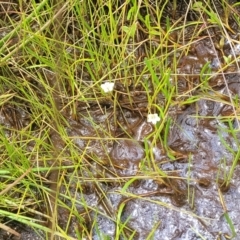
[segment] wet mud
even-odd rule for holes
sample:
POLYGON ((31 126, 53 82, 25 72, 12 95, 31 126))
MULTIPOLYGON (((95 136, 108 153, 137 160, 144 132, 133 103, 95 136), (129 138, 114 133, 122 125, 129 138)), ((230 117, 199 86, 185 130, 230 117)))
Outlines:
MULTIPOLYGON (((93 229, 92 239, 103 239, 104 235, 113 239, 117 231, 114 216, 122 205, 121 221, 127 223, 123 238, 146 239, 154 228, 153 239, 199 239, 199 233, 207 239, 225 239, 232 235, 230 227, 224 216, 226 209, 234 225, 236 231, 240 230, 238 218, 240 214, 239 200, 240 196, 240 169, 237 165, 230 185, 226 189, 224 180, 233 162, 233 155, 226 146, 230 146, 235 153, 239 148, 238 142, 239 136, 232 136, 229 132, 229 123, 234 128, 239 127, 236 119, 225 122, 217 118, 221 116, 229 116, 232 112, 232 108, 227 104, 213 100, 209 92, 205 100, 203 99, 188 106, 173 116, 168 138, 168 145, 176 156, 181 156, 180 159, 170 160, 160 142, 151 147, 151 139, 146 140, 148 135, 153 132, 154 126, 147 122, 146 117, 124 108, 115 113, 121 123, 115 127, 113 110, 110 106, 103 114, 94 110, 86 112, 82 111, 77 120, 69 119, 69 125, 66 129, 78 149, 80 155, 85 148, 85 160, 89 165, 89 172, 79 172, 80 179, 71 179, 71 171, 65 176, 71 187, 69 190, 62 187, 61 192, 70 191, 76 199, 76 207, 83 217, 87 228, 91 229, 92 222, 97 221, 98 229, 93 229), (149 151, 152 151, 157 166, 168 174, 169 179, 165 180, 160 176, 151 176, 151 168, 147 170, 141 169, 141 161, 146 160, 145 144, 149 144, 149 151), (89 206, 99 210, 99 214, 86 211, 81 204, 83 197, 89 206), (124 185, 132 175, 135 179, 126 190, 123 190, 124 185), (92 175, 99 180, 98 184, 84 180, 84 177, 90 179, 92 175), (111 132, 114 137, 121 136, 116 140, 112 140, 106 133, 111 132), (77 181, 81 181, 81 191, 76 192, 77 181), (149 175, 141 173, 149 170, 149 175), (92 120, 88 121, 90 115, 92 120), (97 157, 97 162, 93 160, 97 157)), ((238 94, 237 90, 240 86, 239 76, 234 74, 228 78, 229 88, 233 85, 233 94, 238 94)), ((46 239, 40 236, 33 237, 32 231, 21 226, 22 239, 46 239)), ((69 236, 76 237, 74 226, 78 226, 81 232, 83 231, 76 217, 72 217, 72 225, 68 229, 69 236)), ((69 217, 69 212, 65 210, 59 210, 59 225, 63 227, 69 217)), ((12 122, 7 119, 7 111, 2 111, 0 116, 1 124, 10 127, 12 122)), ((214 94, 221 97, 224 93, 226 85, 216 87, 214 94)), ((15 110, 21 125, 27 120, 23 112, 15 110)), ((3 239, 14 239, 7 238, 2 234, 3 239)))
MULTIPOLYGON (((157 127, 147 122, 147 96, 139 89, 129 87, 131 96, 131 102, 122 84, 117 85, 115 90, 118 94, 118 106, 114 107, 112 99, 104 99, 88 108, 79 105, 77 116, 64 115, 69 125, 64 128, 73 142, 82 162, 83 170, 79 167, 73 177, 72 170, 66 171, 64 178, 70 188, 63 185, 60 190, 62 194, 59 198, 68 205, 69 209, 59 208, 58 215, 59 227, 68 228, 68 235, 74 239, 78 239, 76 229, 86 238, 87 232, 91 232, 90 240, 113 239, 119 231, 116 227, 116 221, 121 221, 123 229, 119 239, 130 239, 145 240, 151 235, 153 239, 166 240, 173 239, 177 240, 186 239, 192 240, 204 238, 209 240, 222 239, 229 239, 233 234, 231 227, 226 217, 226 212, 231 220, 237 235, 240 235, 240 224, 239 220, 240 212, 240 167, 237 162, 230 184, 225 183, 234 161, 234 155, 239 149, 239 120, 235 118, 230 96, 234 98, 240 97, 240 74, 235 70, 239 68, 235 62, 222 73, 218 71, 223 63, 223 54, 229 56, 233 51, 236 56, 240 55, 240 46, 236 43, 233 50, 227 42, 220 51, 208 38, 203 38, 190 46, 188 54, 184 55, 179 53, 177 88, 179 94, 183 99, 187 96, 201 96, 201 100, 179 106, 176 104, 169 109, 169 116, 170 124, 167 139, 167 146, 171 151, 170 157, 163 143, 159 140, 152 144, 152 134, 157 127), (211 71, 210 83, 211 89, 205 88, 201 81, 200 74, 206 63, 211 71), (77 214, 70 216, 69 210, 74 203, 77 214), (67 195, 75 201, 63 198, 67 195), (97 181, 90 181, 94 177, 97 181)), ((10 129, 16 129, 16 121, 18 130, 29 124, 30 112, 27 108, 15 107, 9 104, 1 107, 0 116, 0 124, 10 139, 14 133, 10 129)), ((22 234, 17 238, 2 230, 0 232, 1 239, 47 239, 45 235, 14 221, 10 221, 9 226, 22 234)), ((158 98, 158 104, 162 104, 161 94, 158 98)), ((67 159, 63 164, 67 167, 69 163, 67 159)), ((31 151, 31 143, 27 148, 31 151)))

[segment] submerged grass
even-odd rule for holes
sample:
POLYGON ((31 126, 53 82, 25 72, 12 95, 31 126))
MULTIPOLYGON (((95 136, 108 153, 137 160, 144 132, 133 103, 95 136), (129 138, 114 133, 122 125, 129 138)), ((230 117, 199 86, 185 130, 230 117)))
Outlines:
MULTIPOLYGON (((179 87, 179 81, 182 77, 179 72, 180 60, 189 53, 192 46, 204 38, 209 38, 216 52, 222 51, 223 45, 222 41, 228 41, 233 50, 236 44, 229 35, 235 31, 229 26, 230 10, 235 23, 240 24, 239 13, 234 10, 238 3, 231 5, 226 1, 221 1, 224 18, 220 17, 218 13, 219 7, 210 1, 188 1, 186 16, 177 16, 178 1, 161 1, 157 2, 144 0, 138 1, 79 1, 75 0, 59 1, 37 1, 33 0, 10 6, 10 10, 0 11, 5 20, 0 22, 0 73, 1 113, 4 118, 1 122, 0 147, 1 171, 0 203, 2 224, 11 219, 47 233, 46 238, 51 239, 83 239, 98 235, 100 239, 111 239, 98 228, 98 217, 102 216, 112 221, 116 226, 115 239, 134 239, 138 232, 128 226, 129 219, 122 220, 123 211, 128 200, 122 201, 115 211, 109 200, 109 194, 101 183, 121 185, 121 190, 117 193, 130 199, 137 199, 142 197, 128 192, 134 182, 140 179, 147 179, 151 177, 161 184, 172 186, 171 174, 162 170, 155 160, 152 151, 160 142, 169 161, 176 160, 184 156, 169 147, 169 133, 176 119, 171 113, 203 99, 210 98, 214 101, 226 103, 225 98, 233 110, 231 118, 239 124, 238 98, 234 97, 228 88, 224 71, 233 64, 238 64, 239 56, 223 56, 224 60, 217 72, 213 72, 208 61, 197 74, 190 72, 184 77, 188 87, 179 87), (108 150, 107 143, 133 137, 120 120, 124 108, 141 115, 143 120, 150 113, 157 113, 161 120, 144 140, 146 158, 140 162, 140 171, 136 176, 124 177, 112 169, 120 167, 112 163, 108 150), (213 92, 211 81, 214 74, 221 75, 228 91, 224 96, 208 95, 209 91, 213 92), (72 133, 73 126, 78 122, 92 129, 85 135, 79 137, 72 133), (91 206, 84 197, 86 193, 95 191, 98 196, 97 204, 101 205, 104 210, 100 210, 95 206, 91 206), (89 152, 96 142, 104 149, 106 157, 102 158, 89 152), (104 93, 100 86, 104 82, 112 82, 116 85, 112 93, 104 93), (212 29, 218 28, 222 36, 216 48, 212 38, 212 29), (95 121, 94 115, 100 113, 107 116, 105 125, 95 121), (135 94, 143 96, 144 101, 142 105, 136 103, 135 94), (190 12, 198 18, 190 22, 186 19, 190 12), (129 137, 123 137, 115 132, 118 128, 129 137), (72 221, 79 222, 73 230, 72 221), (193 81, 194 74, 198 76, 199 80, 193 81)), ((234 159, 225 180, 229 186, 238 162, 240 151, 233 150, 222 136, 221 142, 232 154, 234 159)), ((154 233, 162 222, 156 222, 146 239, 154 239, 154 233)), ((237 141, 237 131, 230 121, 228 130, 237 141)), ((188 198, 192 207, 195 196, 188 188, 188 198)), ((156 200, 147 200, 170 209, 172 206, 156 200)), ((234 235, 235 231, 229 215, 224 214, 234 235)), ((190 166, 187 178, 188 186, 192 183, 190 166)), ((225 118, 220 116, 219 121, 225 122, 225 118)), ((193 159, 189 156, 189 167, 193 159)), ((184 210, 185 214, 192 214, 184 210)))

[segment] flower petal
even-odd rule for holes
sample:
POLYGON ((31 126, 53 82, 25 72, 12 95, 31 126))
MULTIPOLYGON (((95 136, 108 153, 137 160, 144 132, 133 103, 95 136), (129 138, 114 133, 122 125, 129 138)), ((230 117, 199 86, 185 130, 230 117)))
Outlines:
POLYGON ((112 82, 106 82, 102 84, 101 83, 101 87, 105 93, 107 93, 113 91, 114 87, 114 83, 112 82))
POLYGON ((156 123, 160 121, 160 117, 155 113, 156 114, 148 114, 147 117, 147 122, 149 122, 155 125, 156 123))

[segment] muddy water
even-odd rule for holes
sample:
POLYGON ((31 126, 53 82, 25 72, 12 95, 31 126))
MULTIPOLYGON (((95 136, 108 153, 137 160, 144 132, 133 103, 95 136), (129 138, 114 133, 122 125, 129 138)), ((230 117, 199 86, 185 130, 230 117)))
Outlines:
MULTIPOLYGON (((233 161, 233 154, 229 151, 228 146, 236 153, 239 146, 239 134, 233 135, 229 133, 230 126, 237 129, 238 124, 236 119, 224 121, 222 117, 233 114, 233 110, 229 105, 229 100, 226 96, 227 88, 222 81, 222 75, 216 75, 211 81, 214 90, 202 93, 200 89, 193 89, 192 94, 203 94, 201 100, 185 106, 171 114, 172 121, 168 138, 168 146, 179 159, 173 160, 169 159, 159 141, 155 146, 151 146, 151 139, 145 140, 154 130, 154 126, 147 122, 145 115, 136 110, 144 105, 147 96, 142 96, 141 106, 135 106, 135 110, 131 110, 129 105, 124 97, 119 100, 121 107, 114 109, 112 105, 102 106, 105 111, 100 111, 95 107, 86 111, 80 110, 77 119, 68 118, 69 125, 66 129, 69 136, 73 141, 80 154, 85 151, 83 159, 89 166, 88 170, 80 171, 78 176, 71 178, 72 171, 65 175, 70 186, 69 190, 62 186, 61 191, 76 199, 75 207, 84 220, 84 224, 79 222, 77 217, 73 215, 68 230, 69 237, 77 238, 76 227, 84 233, 84 228, 92 229, 92 239, 104 239, 104 235, 113 240, 116 234, 116 216, 121 206, 122 211, 120 219, 123 223, 127 222, 120 239, 129 239, 132 235, 134 239, 145 239, 152 233, 152 239, 200 239, 200 234, 206 239, 226 239, 232 235, 230 227, 223 214, 227 211, 237 233, 240 231, 240 224, 239 220, 240 210, 239 202, 240 196, 240 168, 237 164, 230 186, 226 188, 224 184, 224 179, 228 174, 233 161), (151 174, 151 166, 147 169, 141 169, 142 161, 146 159, 145 144, 149 144, 157 166, 169 175, 169 180, 151 174), (137 179, 127 189, 123 188, 128 178, 133 176, 137 179), (98 184, 84 180, 93 177, 100 179, 98 184), (86 210, 82 204, 83 200, 91 207, 94 211, 86 210), (76 192, 76 186, 80 181, 81 189, 76 192), (98 229, 91 226, 97 222, 98 229), (114 123, 117 117, 118 124, 114 123)), ((197 46, 193 46, 193 51, 179 61, 179 91, 184 92, 200 82, 198 75, 208 60, 215 67, 216 57, 209 46, 208 40, 199 42, 197 46), (193 72, 195 76, 187 80, 184 74, 191 75, 193 72)), ((9 129, 16 126, 8 116, 14 112, 19 124, 18 128, 28 125, 28 119, 26 111, 6 106, 0 116, 1 125, 9 129)), ((8 225, 14 228, 22 234, 21 239, 46 239, 41 233, 36 234, 30 229, 13 222, 8 225)), ((231 94, 240 96, 240 74, 233 73, 227 75, 227 82, 231 94)), ((59 209, 59 224, 62 228, 66 227, 69 216, 69 210, 59 209)), ((3 231, 1 239, 14 239, 3 231)), ((62 201, 66 202, 71 208, 72 202, 61 197, 62 201)), ((6 132, 10 137, 12 132, 6 132)))
MULTIPOLYGON (((141 174, 141 161, 147 157, 144 148, 144 140, 153 130, 153 126, 146 122, 146 118, 137 113, 132 113, 124 108, 118 115, 121 127, 111 127, 113 135, 122 136, 116 141, 108 141, 107 137, 104 145, 97 140, 86 143, 80 136, 92 136, 94 127, 81 113, 80 122, 74 122, 69 129, 69 134, 74 137, 77 146, 81 149, 87 144, 90 146, 87 151, 88 156, 98 155, 99 161, 104 162, 103 166, 96 164, 91 166, 91 170, 97 177, 111 179, 115 176, 115 181, 101 182, 97 188, 94 183, 85 183, 85 188, 81 196, 93 207, 99 209, 101 214, 90 213, 90 218, 87 225, 90 229, 93 219, 98 222, 98 229, 102 235, 94 228, 92 239, 103 239, 104 235, 113 239, 116 233, 114 220, 120 206, 124 205, 121 215, 121 222, 128 222, 121 239, 128 239, 132 235, 136 239, 146 239, 154 227, 153 239, 200 239, 200 234, 207 239, 224 239, 232 235, 229 225, 223 215, 224 211, 223 202, 234 225, 236 231, 240 231, 240 225, 238 219, 240 208, 238 203, 240 195, 239 183, 240 179, 240 167, 236 167, 230 187, 226 189, 222 183, 229 170, 233 160, 233 156, 226 146, 230 146, 233 151, 238 151, 238 142, 228 131, 229 127, 228 122, 224 122, 218 118, 233 111, 228 105, 215 101, 203 99, 188 106, 176 115, 172 122, 168 145, 178 156, 182 156, 180 160, 170 160, 165 154, 160 143, 150 150, 154 151, 155 159, 159 168, 167 172, 171 180, 163 182, 160 177, 141 174), (127 178, 125 177, 136 176, 135 180, 126 191, 122 189, 127 178), (103 201, 99 192, 99 187, 108 197, 103 201), (132 198, 132 193, 139 197, 132 198)), ((96 116, 95 112, 88 112, 99 126, 98 135, 106 136, 104 129, 108 128, 106 120, 111 114, 111 108, 104 114, 100 114, 96 116)), ((221 95, 225 91, 225 87, 221 86, 213 93, 221 95)), ((85 211, 79 203, 79 212, 85 211)), ((233 119, 232 126, 236 127, 237 123, 233 119)), ((234 76, 230 81, 235 83, 234 76)))
MULTIPOLYGON (((85 149, 87 153, 83 160, 89 163, 89 172, 79 171, 79 178, 71 178, 71 171, 66 175, 66 179, 70 184, 70 189, 62 187, 61 191, 66 194, 67 190, 76 200, 75 207, 84 219, 86 229, 91 229, 93 222, 97 222, 98 229, 92 228, 92 239, 102 239, 107 236, 113 240, 116 234, 116 215, 122 205, 122 211, 120 219, 123 223, 127 222, 120 239, 129 239, 132 235, 134 239, 146 239, 154 228, 151 239, 200 239, 200 234, 206 239, 226 239, 232 235, 230 227, 223 215, 226 209, 237 233, 240 231, 240 224, 239 220, 240 210, 239 202, 240 196, 240 168, 237 164, 229 189, 222 185, 224 178, 228 175, 233 159, 233 154, 228 150, 227 145, 234 151, 238 150, 239 135, 233 136, 228 132, 230 122, 233 128, 237 128, 237 123, 234 117, 231 122, 221 120, 221 117, 232 114, 233 109, 226 103, 213 100, 213 96, 221 97, 226 91, 226 85, 218 85, 213 92, 206 93, 206 98, 187 106, 173 115, 168 138, 168 145, 177 156, 181 156, 179 160, 172 160, 167 157, 160 142, 150 149, 153 153, 155 164, 171 177, 168 181, 156 175, 151 176, 151 169, 147 170, 150 174, 142 174, 147 171, 141 168, 141 161, 147 157, 143 144, 150 144, 151 140, 146 141, 147 136, 153 132, 154 126, 147 122, 145 117, 138 113, 125 108, 117 109, 113 116, 113 109, 110 105, 103 113, 94 109, 80 113, 77 120, 68 119, 69 125, 66 129, 80 153, 85 149), (126 190, 122 188, 129 177, 136 176, 135 180, 126 190), (93 175, 100 180, 98 184, 83 180, 93 175), (95 211, 86 210, 82 204, 83 198, 95 211), (82 190, 76 191, 76 185, 80 181, 82 190), (118 116, 119 124, 114 123, 114 116, 118 116), (119 139, 113 141, 109 134, 119 139), (92 161, 97 157, 98 161, 92 161), (133 198, 132 194, 138 197, 133 198), (101 139, 96 138, 101 135, 101 139)), ((46 239, 43 235, 36 234, 30 229, 15 223, 11 223, 22 233, 21 239, 46 239)), ((77 217, 73 215, 68 232, 69 236, 77 238, 75 231, 77 226, 81 232, 85 232, 77 217)), ((232 74, 227 79, 233 94, 239 94, 238 90, 240 83, 239 79, 240 75, 232 74)), ((59 209, 59 225, 64 228, 70 213, 66 210, 59 209)), ((12 123, 6 118, 7 114, 2 112, 1 123, 10 129, 12 123)), ((25 114, 20 114, 21 110, 15 110, 22 127, 27 119, 25 114)), ((187 65, 181 65, 179 71, 184 72, 187 65)), ((9 236, 2 234, 3 239, 14 239, 9 236)), ((185 64, 193 64, 189 59, 185 64)), ((73 204, 68 201, 69 208, 73 204)), ((197 53, 193 58, 198 58, 197 53)), ((199 94, 197 89, 194 94, 199 94)), ((67 202, 63 197, 61 200, 67 202)))
MULTIPOLYGON (((234 136, 228 132, 230 128, 237 129, 239 124, 235 118, 224 120, 224 116, 233 115, 233 110, 230 106, 227 85, 232 96, 239 96, 240 74, 234 73, 226 75, 227 87, 223 81, 221 74, 217 74, 211 78, 212 91, 203 91, 195 86, 199 85, 200 81, 199 75, 203 66, 208 62, 212 70, 217 72, 219 59, 208 40, 203 40, 192 46, 192 51, 179 61, 179 91, 185 92, 190 90, 193 95, 203 94, 201 100, 187 105, 176 111, 171 115, 172 120, 168 138, 168 145, 175 155, 180 157, 175 160, 169 159, 160 142, 150 148, 153 153, 155 164, 170 176, 169 180, 151 175, 151 169, 148 169, 149 174, 142 174, 147 169, 141 169, 141 161, 147 157, 143 144, 150 144, 152 139, 146 140, 155 128, 146 121, 145 115, 135 111, 130 110, 124 99, 120 99, 122 109, 117 108, 114 113, 111 105, 106 109, 104 114, 94 111, 79 115, 79 121, 72 122, 68 130, 79 149, 83 149, 88 144, 87 152, 88 156, 98 156, 100 164, 91 164, 91 171, 96 177, 108 179, 96 185, 85 182, 81 197, 87 201, 89 205, 99 210, 99 215, 92 211, 87 218, 87 226, 90 230, 94 219, 98 224, 98 230, 93 228, 92 239, 102 239, 107 236, 111 239, 115 237, 117 229, 115 223, 117 214, 121 206, 122 211, 120 219, 123 223, 127 222, 120 239, 129 239, 132 235, 134 239, 146 239, 154 228, 152 239, 200 239, 200 235, 207 239, 226 239, 232 235, 231 229, 224 216, 225 211, 227 211, 238 236, 240 225, 238 218, 240 211, 239 203, 240 191, 240 169, 237 165, 229 188, 225 186, 224 180, 229 173, 233 160, 233 153, 238 150, 239 142, 239 133, 234 136), (103 144, 100 140, 85 141, 80 136, 96 136, 96 124, 98 130, 97 134, 106 139, 103 144), (135 181, 125 190, 124 185, 129 177, 136 176, 135 181), (114 138, 118 137, 118 141, 109 139, 106 133, 106 129, 114 138), (93 118, 92 123, 87 120, 89 114, 93 118), (115 124, 114 119, 117 115, 119 123, 115 124), (105 198, 101 199, 104 191, 105 198), (230 147, 233 152, 229 151, 230 147)), ((87 213, 79 203, 79 212, 87 213)))

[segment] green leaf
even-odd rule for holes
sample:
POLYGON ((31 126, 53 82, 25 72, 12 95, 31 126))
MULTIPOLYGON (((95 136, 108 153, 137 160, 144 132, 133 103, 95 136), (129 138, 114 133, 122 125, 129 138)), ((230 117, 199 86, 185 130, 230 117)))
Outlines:
POLYGON ((136 24, 131 25, 130 27, 126 26, 123 26, 122 29, 123 31, 132 37, 135 35, 136 29, 137 28, 136 24))

